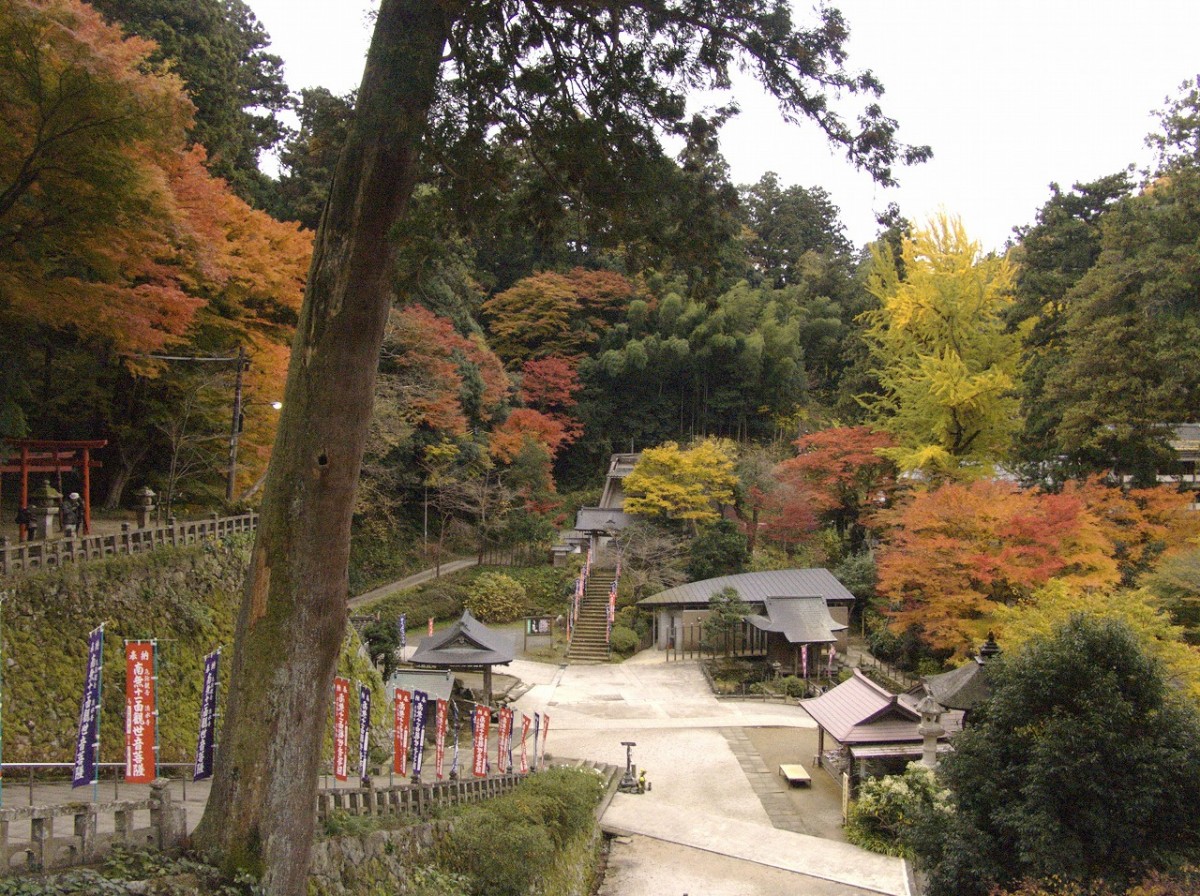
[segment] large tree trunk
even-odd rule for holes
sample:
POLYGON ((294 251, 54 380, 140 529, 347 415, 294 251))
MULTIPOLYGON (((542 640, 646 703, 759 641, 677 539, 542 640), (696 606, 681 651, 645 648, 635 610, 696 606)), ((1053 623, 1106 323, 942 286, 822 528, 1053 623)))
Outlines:
POLYGON ((443 5, 427 0, 383 0, 360 89, 355 120, 339 163, 318 233, 298 330, 293 346, 282 415, 265 487, 259 528, 238 621, 227 708, 212 791, 195 839, 198 846, 226 866, 260 872, 270 896, 302 896, 305 892, 315 820, 315 795, 332 679, 345 628, 351 514, 369 420, 379 352, 389 305, 389 229, 405 211, 414 184, 418 151, 434 97, 450 17, 443 5))

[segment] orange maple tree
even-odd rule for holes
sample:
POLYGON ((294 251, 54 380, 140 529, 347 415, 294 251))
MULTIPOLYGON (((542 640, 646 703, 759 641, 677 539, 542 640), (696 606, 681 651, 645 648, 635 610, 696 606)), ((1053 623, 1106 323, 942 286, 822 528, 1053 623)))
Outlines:
POLYGON ((797 456, 779 463, 773 473, 774 484, 770 491, 753 495, 762 503, 763 533, 769 539, 787 545, 804 541, 824 523, 832 524, 842 536, 848 537, 853 549, 861 542, 874 510, 889 503, 896 484, 894 464, 879 454, 878 450, 895 445, 891 435, 863 426, 830 428, 796 439, 797 456))
POLYGON ((489 451, 493 457, 505 463, 511 463, 520 452, 526 441, 531 441, 543 447, 551 461, 562 447, 574 438, 561 420, 531 408, 519 408, 513 410, 504 422, 494 429, 489 436, 489 451))
POLYGON ((204 299, 188 292, 178 273, 186 264, 176 239, 178 217, 162 168, 182 149, 192 110, 179 79, 150 62, 153 43, 124 36, 86 4, 70 0, 13 0, 0 6, 0 118, 4 123, 0 147, 0 287, 12 314, 25 321, 101 337, 125 352, 147 352, 181 339, 204 299))
POLYGON ((548 356, 543 358, 527 360, 521 366, 521 381, 518 396, 525 405, 550 413, 564 413, 576 405, 576 395, 581 387, 576 360, 561 356, 548 356))
POLYGON ((411 305, 391 313, 383 351, 383 370, 391 378, 403 417, 413 426, 421 426, 453 437, 465 435, 473 422, 488 423, 506 400, 510 383, 499 360, 479 338, 466 337, 457 332, 450 321, 421 306, 411 305), (463 373, 469 373, 477 388, 469 391, 463 373))
POLYGON ((1195 544, 1197 526, 1196 515, 1188 509, 1193 496, 1168 486, 1126 490, 1109 486, 1099 477, 1091 477, 1085 481, 1068 483, 1064 489, 1065 493, 1075 496, 1085 504, 1112 545, 1125 585, 1134 584, 1136 579, 1161 554, 1174 552, 1195 544))
POLYGON ((507 361, 519 361, 550 356, 573 356, 593 345, 604 331, 618 321, 637 291, 635 285, 622 275, 607 271, 594 271, 577 268, 566 274, 546 271, 522 279, 509 288, 487 299, 482 306, 496 352, 507 361))
POLYGON ((913 493, 906 503, 878 515, 890 526, 886 542, 878 554, 878 590, 888 603, 886 612, 895 631, 917 624, 929 645, 962 653, 987 631, 993 607, 1028 599, 1036 588, 1055 578, 1083 588, 1113 586, 1120 578, 1114 547, 1099 520, 1076 494, 1047 494, 992 480, 981 480, 968 485, 955 483, 913 493))

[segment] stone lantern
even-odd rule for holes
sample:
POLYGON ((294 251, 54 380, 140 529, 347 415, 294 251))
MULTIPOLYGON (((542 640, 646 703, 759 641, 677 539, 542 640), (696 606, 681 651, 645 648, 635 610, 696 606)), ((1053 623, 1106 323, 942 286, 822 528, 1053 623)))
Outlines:
POLYGON ((937 769, 937 747, 939 738, 945 734, 945 730, 940 721, 940 717, 945 710, 936 700, 927 695, 917 704, 916 709, 920 714, 921 721, 917 731, 923 738, 921 763, 932 770, 937 769))
POLYGON ((151 515, 154 509, 154 500, 156 495, 148 486, 144 486, 134 494, 137 500, 138 526, 139 529, 149 528, 151 515))
POLYGON ((43 538, 49 538, 55 527, 55 521, 60 511, 62 494, 53 488, 48 480, 43 480, 42 486, 34 491, 30 496, 32 503, 30 507, 30 513, 34 521, 34 525, 40 530, 43 538))

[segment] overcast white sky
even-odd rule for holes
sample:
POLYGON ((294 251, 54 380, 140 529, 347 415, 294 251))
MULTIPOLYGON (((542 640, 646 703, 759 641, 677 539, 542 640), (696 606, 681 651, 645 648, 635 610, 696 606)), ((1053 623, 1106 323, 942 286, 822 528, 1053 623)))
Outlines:
MULTIPOLYGON (((736 184, 756 182, 765 171, 776 171, 785 185, 821 186, 831 194, 854 243, 866 242, 876 234, 875 212, 896 201, 906 216, 920 223, 940 209, 961 216, 970 234, 988 248, 1000 248, 1015 226, 1029 223, 1048 196, 1048 183, 1087 182, 1136 162, 1140 168, 1150 161, 1142 140, 1156 125, 1152 114, 1181 83, 1200 74, 1200 3, 1195 0, 872 0, 832 0, 849 22, 851 67, 872 69, 887 88, 881 105, 899 123, 901 140, 933 146, 933 161, 898 173, 900 188, 883 190, 832 153, 814 129, 784 125, 769 100, 750 88, 736 94, 743 113, 723 130, 722 143, 736 184)), ((285 60, 287 81, 293 90, 318 84, 341 94, 358 86, 370 30, 368 15, 374 0, 247 0, 273 39, 273 50, 285 60)), ((799 22, 810 4, 794 2, 799 22)))

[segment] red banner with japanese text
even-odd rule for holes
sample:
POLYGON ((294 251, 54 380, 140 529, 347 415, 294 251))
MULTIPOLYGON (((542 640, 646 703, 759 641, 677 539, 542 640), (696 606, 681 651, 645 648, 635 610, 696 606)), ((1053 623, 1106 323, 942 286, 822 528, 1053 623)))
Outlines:
POLYGON ((476 705, 473 715, 473 772, 476 777, 485 777, 487 773, 487 756, 488 736, 490 724, 490 708, 482 705, 476 705))
POLYGON ((435 773, 438 780, 443 778, 445 751, 445 745, 448 721, 448 701, 439 698, 436 702, 435 733, 435 773))
POLYGON ((527 746, 527 738, 530 730, 531 720, 528 716, 523 714, 522 717, 522 722, 520 772, 523 775, 528 774, 529 770, 529 766, 527 746))
POLYGON ((336 780, 343 781, 348 779, 349 710, 349 695, 350 683, 347 679, 334 678, 334 728, 333 732, 334 750, 334 775, 336 780))
POLYGON ((411 724, 411 691, 396 689, 394 699, 394 754, 393 767, 394 773, 403 776, 407 774, 407 762, 409 746, 409 736, 411 724))
POLYGON ((126 691, 125 740, 126 752, 125 779, 127 783, 152 783, 157 776, 155 756, 156 744, 156 732, 155 643, 150 641, 132 641, 125 644, 126 674, 126 691))

